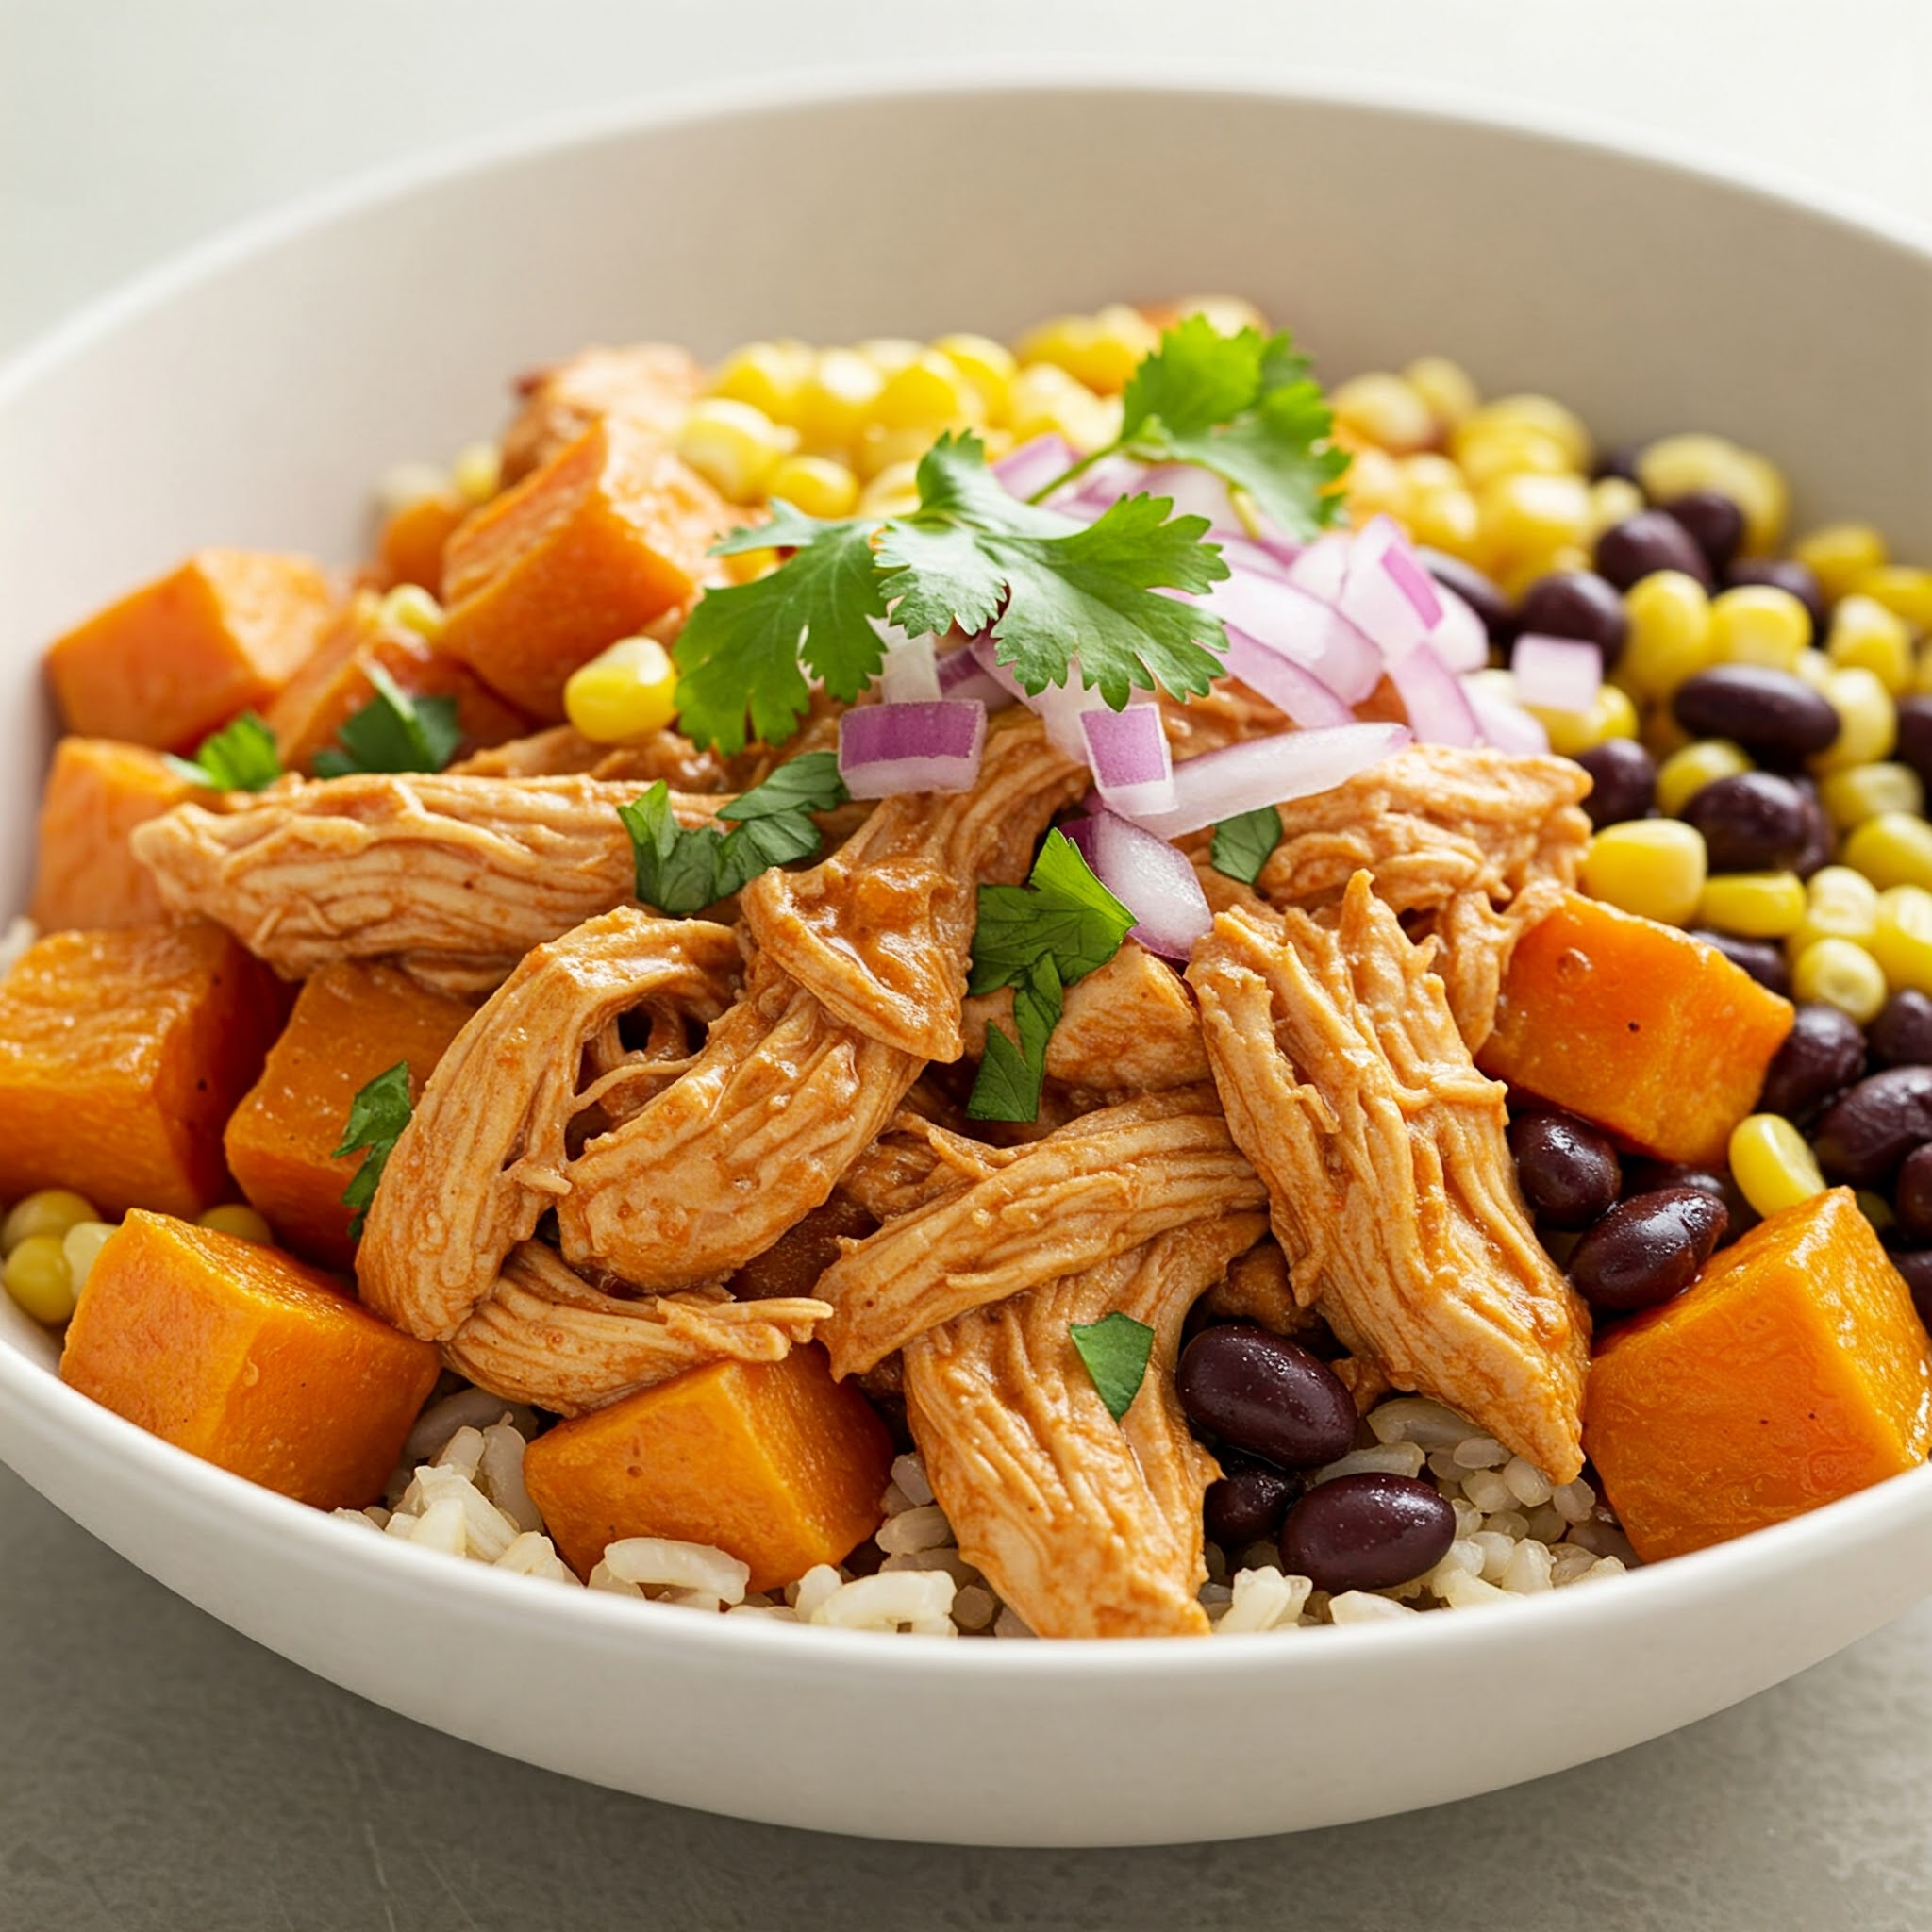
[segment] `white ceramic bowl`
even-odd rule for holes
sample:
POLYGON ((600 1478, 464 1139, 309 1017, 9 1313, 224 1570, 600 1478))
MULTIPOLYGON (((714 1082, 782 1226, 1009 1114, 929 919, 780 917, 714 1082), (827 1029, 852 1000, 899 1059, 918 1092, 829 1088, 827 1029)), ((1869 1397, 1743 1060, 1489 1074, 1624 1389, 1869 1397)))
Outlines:
MULTIPOLYGON (((1870 223, 1675 162, 1498 120, 1314 92, 991 84, 769 97, 601 125, 473 156, 254 227, 96 311, 0 378, 0 657, 8 758, 0 764, 0 904, 20 901, 45 731, 37 652, 62 625, 201 542, 358 549, 369 480, 395 458, 444 453, 502 418, 508 375, 589 340, 663 336, 712 352, 755 334, 830 340, 973 325, 1004 334, 1044 312, 1114 297, 1240 289, 1294 325, 1334 376, 1437 349, 1466 362, 1487 389, 1548 389, 1611 439, 1707 425, 1778 455, 1798 481, 1801 515, 1870 514, 1911 555, 1932 556, 1932 252, 1870 223)), ((1341 1822, 1479 1792, 1609 1753, 1713 1711, 1824 1657, 1932 1589, 1932 1472, 1920 1472, 1740 1543, 1518 1607, 1288 1636, 1060 1645, 885 1639, 705 1617, 506 1577, 362 1534, 175 1452, 62 1387, 48 1341, 0 1297, 0 1455, 62 1508, 153 1575, 265 1645, 388 1707, 514 1757, 636 1792, 758 1819, 877 1836, 1062 1846, 1230 1837, 1341 1822)))

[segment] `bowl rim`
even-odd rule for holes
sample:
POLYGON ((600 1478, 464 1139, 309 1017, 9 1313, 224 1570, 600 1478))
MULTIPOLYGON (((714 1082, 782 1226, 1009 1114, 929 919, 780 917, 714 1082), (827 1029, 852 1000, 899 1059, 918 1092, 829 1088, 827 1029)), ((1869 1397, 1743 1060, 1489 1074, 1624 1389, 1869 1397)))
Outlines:
MULTIPOLYGON (((1339 1646, 1429 1647, 1446 1659, 1504 1641, 1531 1604, 1541 1626, 1560 1623, 1576 1643, 1625 1617, 1668 1618, 1707 1597, 1761 1585, 1932 1507, 1932 1464, 1909 1471, 1800 1517, 1614 1578, 1610 1589, 1566 1589, 1525 1597, 1502 1619, 1434 1614, 1310 1630, 1290 1642, 1279 1630, 1188 1644, 1158 1637, 1029 1641, 919 1641, 752 1617, 709 1616, 586 1589, 533 1592, 531 1580, 369 1532, 206 1462, 92 1402, 17 1348, 0 1341, 0 1395, 47 1430, 120 1459, 128 1487, 204 1524, 219 1519, 232 1534, 308 1539, 311 1558, 369 1562, 393 1592, 464 1591, 479 1617, 564 1619, 605 1641, 645 1637, 667 1660, 813 1662, 821 1672, 947 1674, 972 1680, 991 1673, 1062 1674, 1097 1686, 1150 1685, 1159 1674, 1321 1670, 1339 1646)), ((1854 194, 1712 144, 1576 111, 1553 112, 1461 86, 1376 78, 1344 69, 1254 74, 1224 60, 1056 59, 849 63, 721 83, 554 114, 368 169, 224 226, 89 302, 0 362, 0 413, 98 341, 223 271, 447 182, 687 125, 897 99, 1021 94, 1043 105, 1067 94, 1206 95, 1279 106, 1301 102, 1490 130, 1612 157, 1798 209, 1932 265, 1932 227, 1854 194)))

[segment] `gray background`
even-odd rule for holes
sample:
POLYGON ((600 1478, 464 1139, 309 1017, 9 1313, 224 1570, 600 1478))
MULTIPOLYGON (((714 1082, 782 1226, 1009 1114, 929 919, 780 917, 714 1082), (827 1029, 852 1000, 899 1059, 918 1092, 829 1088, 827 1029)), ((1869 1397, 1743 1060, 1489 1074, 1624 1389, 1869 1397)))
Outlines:
MULTIPOLYGON (((1281 1840, 1134 1853, 985 1853, 837 1840, 714 1820, 568 1783, 441 1738, 308 1677, 169 1596, 0 1471, 0 1932, 243 1932, 375 1927, 394 1932, 786 1928, 1318 1926, 1329 1931, 1742 1932, 1932 1927, 1932 1605, 1780 1690, 1671 1739, 1539 1785, 1417 1816, 1281 1840)), ((1095 48, 1160 68, 1181 54, 1271 67, 1442 81, 1697 140, 1932 221, 1932 9, 1907 0, 1361 0, 1347 7, 1108 0, 980 0, 958 8, 874 0, 0 0, 0 353, 92 295, 224 223, 377 162, 522 119, 745 75, 889 59, 1066 56, 1095 48)))

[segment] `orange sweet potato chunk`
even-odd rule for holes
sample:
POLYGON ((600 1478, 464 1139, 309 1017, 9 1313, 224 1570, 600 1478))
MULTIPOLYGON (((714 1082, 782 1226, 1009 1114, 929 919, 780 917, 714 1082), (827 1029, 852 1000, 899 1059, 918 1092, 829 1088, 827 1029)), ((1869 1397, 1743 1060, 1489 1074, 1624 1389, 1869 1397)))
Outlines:
POLYGON ((70 1385, 153 1434, 238 1474, 322 1508, 358 1507, 378 1496, 441 1367, 435 1345, 398 1333, 345 1294, 330 1278, 275 1249, 160 1215, 135 1211, 103 1247, 90 1274, 61 1355, 60 1374, 70 1385))
POLYGON ((48 670, 65 726, 76 734, 117 739, 157 748, 192 751, 201 738, 246 708, 261 706, 280 689, 315 646, 331 609, 328 587, 317 564, 303 556, 208 549, 192 556, 177 569, 120 600, 57 641, 48 651, 48 670))
POLYGON ((536 718, 553 723, 562 717, 561 691, 569 675, 602 649, 691 598, 703 578, 709 543, 743 518, 651 431, 612 417, 599 421, 558 455, 473 515, 451 536, 444 552, 444 589, 450 615, 442 647, 470 665, 486 683, 536 718))
POLYGON ((1848 1189, 1838 1189, 1776 1213, 1716 1257, 1686 1293, 1609 1331, 1591 1370, 1586 1395, 1584 1443, 1634 1548, 1648 1561, 1702 1548, 1817 1507, 1923 1463, 1932 1446, 1932 1348, 1905 1285, 1848 1189))
POLYGON ((463 737, 456 757, 524 733, 528 728, 525 716, 485 687, 467 667, 415 632, 382 622, 378 599, 358 596, 264 713, 285 768, 311 774, 316 754, 333 744, 342 725, 371 701, 375 693, 369 667, 377 663, 409 697, 455 696, 463 737))
POLYGON ((1478 1059, 1483 1071, 1606 1127, 1650 1155, 1702 1166, 1722 1165, 1731 1131, 1756 1104, 1770 1061, 1792 1025, 1792 1008, 1712 948, 1684 933, 1574 893, 1520 941, 1503 986, 1495 1030, 1478 1059))
POLYGON ((398 970, 381 964, 341 962, 323 969, 304 983, 286 1028, 270 1051, 259 1079, 233 1112, 224 1138, 228 1165, 246 1198, 268 1219, 284 1243, 327 1265, 347 1269, 355 1253, 348 1230, 353 1214, 341 1196, 360 1164, 360 1157, 335 1158, 355 1094, 370 1080, 402 1060, 410 1066, 412 1099, 474 1009, 470 1003, 424 990, 398 970))
POLYGON ((775 1362, 721 1361, 691 1369, 660 1385, 559 1424, 529 1445, 525 1478, 561 1555, 586 1576, 610 1541, 636 1536, 655 1536, 716 1545, 750 1566, 752 1591, 769 1590, 795 1579, 817 1563, 837 1563, 878 1526, 893 1453, 886 1429, 856 1386, 834 1381, 823 1348, 808 1343, 775 1362))
POLYGON ((192 1217, 229 1194, 221 1140, 228 1115, 257 1076, 289 1007, 289 991, 221 928, 196 924, 57 933, 35 942, 0 984, 0 1199, 51 1185, 77 1189, 109 1216, 136 1207, 192 1217))
POLYGON ((453 496, 426 496, 402 506, 386 520, 378 540, 376 571, 386 588, 411 583, 440 597, 441 593, 443 549, 451 534, 469 513, 469 503, 453 496))
POLYGON ((161 923, 167 912, 150 875, 128 850, 128 836, 136 826, 186 801, 208 801, 211 794, 178 774, 160 754, 142 746, 107 740, 68 737, 58 742, 43 793, 39 827, 36 875, 28 914, 43 932, 71 928, 101 929, 161 923))

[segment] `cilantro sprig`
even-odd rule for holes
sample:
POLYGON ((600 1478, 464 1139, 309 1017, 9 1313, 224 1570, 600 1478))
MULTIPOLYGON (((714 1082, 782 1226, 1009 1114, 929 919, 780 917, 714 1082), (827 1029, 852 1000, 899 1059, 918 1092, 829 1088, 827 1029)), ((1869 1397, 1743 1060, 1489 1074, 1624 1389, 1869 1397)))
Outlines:
POLYGON ((192 761, 170 755, 165 761, 176 774, 194 784, 225 791, 259 791, 283 775, 283 768, 274 733, 258 714, 252 709, 244 711, 225 727, 202 740, 192 761))
POLYGON ((320 777, 334 778, 363 773, 440 773, 449 762, 462 737, 454 695, 413 697, 404 691, 379 663, 370 663, 367 674, 375 691, 371 701, 340 726, 336 745, 317 753, 313 765, 320 777))
POLYGON ((1122 1420, 1131 1406, 1144 1379, 1154 1339, 1153 1328, 1116 1309, 1092 1324, 1070 1324, 1070 1335, 1105 1406, 1117 1423, 1122 1420))
POLYGON ((1048 1041, 1062 1010, 1064 989, 1111 960, 1136 922, 1134 914, 1103 885, 1063 832, 1049 832, 1025 886, 981 885, 969 991, 976 995, 1013 986, 1016 1043, 998 1026, 989 1026, 981 1064, 967 1108, 969 1118, 1028 1123, 1038 1116, 1048 1041))
POLYGON ((1214 828, 1210 849, 1211 862, 1216 870, 1251 887, 1255 886, 1283 837, 1283 826, 1279 811, 1271 804, 1217 823, 1214 828))
POLYGON ((363 1086, 354 1097, 344 1127, 344 1139, 331 1158, 345 1158, 361 1152, 363 1159, 341 1197, 343 1204, 357 1210, 349 1229, 351 1239, 359 1239, 369 1208, 391 1154, 412 1114, 409 1063, 399 1061, 363 1086))
POLYGON ((668 784, 660 780, 618 812, 632 841, 637 899, 671 916, 688 916, 729 896, 768 868, 811 857, 820 849, 821 834, 811 816, 845 803, 849 794, 838 773, 835 753, 807 753, 777 768, 763 784, 740 795, 717 814, 732 827, 722 833, 715 825, 688 829, 678 825, 672 809, 668 784))

